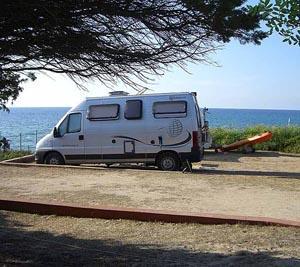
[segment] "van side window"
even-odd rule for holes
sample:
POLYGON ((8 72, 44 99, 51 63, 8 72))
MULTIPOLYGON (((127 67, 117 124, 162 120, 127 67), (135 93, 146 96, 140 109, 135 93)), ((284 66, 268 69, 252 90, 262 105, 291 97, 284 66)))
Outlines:
POLYGON ((69 114, 61 123, 58 128, 58 131, 60 136, 64 136, 67 133, 71 133, 80 132, 81 130, 81 120, 82 116, 81 113, 72 113, 74 114, 69 114))
POLYGON ((80 132, 81 130, 81 117, 82 117, 81 113, 74 113, 69 115, 68 130, 67 132, 70 133, 80 132))
POLYGON ((182 117, 186 117, 187 113, 187 102, 185 101, 160 101, 162 102, 157 102, 153 103, 153 114, 155 118, 171 118, 182 117))
POLYGON ((126 103, 124 115, 125 118, 129 120, 140 119, 142 118, 142 100, 127 100, 126 103))
POLYGON ((88 117, 86 117, 90 120, 114 120, 119 118, 119 112, 120 106, 117 104, 105 104, 101 105, 91 105, 89 108, 88 113, 88 117))
POLYGON ((67 132, 68 124, 68 120, 69 116, 67 116, 61 123, 58 128, 59 137, 60 136, 64 136, 67 132))

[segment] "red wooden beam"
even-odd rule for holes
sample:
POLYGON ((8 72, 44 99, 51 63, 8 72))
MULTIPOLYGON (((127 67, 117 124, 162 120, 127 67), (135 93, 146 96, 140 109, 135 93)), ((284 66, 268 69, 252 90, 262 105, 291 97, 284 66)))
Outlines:
POLYGON ((24 200, 8 199, 0 199, 0 209, 9 211, 13 211, 45 215, 70 216, 74 217, 91 218, 114 219, 122 219, 144 221, 154 222, 157 221, 169 223, 188 223, 211 224, 239 224, 237 223, 252 225, 263 225, 267 226, 271 225, 276 226, 289 226, 300 227, 300 221, 296 221, 263 217, 243 216, 202 213, 191 213, 144 209, 124 208, 118 207, 96 206, 83 206, 53 202, 32 201, 23 199, 24 200))

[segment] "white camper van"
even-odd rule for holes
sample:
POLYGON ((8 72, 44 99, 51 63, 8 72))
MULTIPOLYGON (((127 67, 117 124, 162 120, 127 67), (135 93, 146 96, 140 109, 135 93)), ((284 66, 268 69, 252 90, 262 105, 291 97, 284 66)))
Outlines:
POLYGON ((144 163, 156 165, 163 170, 178 170, 184 162, 199 162, 203 156, 203 147, 204 143, 202 129, 204 121, 198 106, 195 93, 168 93, 160 94, 128 95, 124 92, 115 93, 111 96, 96 98, 88 98, 67 112, 50 133, 41 139, 36 146, 35 158, 37 163, 54 164, 119 163, 144 163))

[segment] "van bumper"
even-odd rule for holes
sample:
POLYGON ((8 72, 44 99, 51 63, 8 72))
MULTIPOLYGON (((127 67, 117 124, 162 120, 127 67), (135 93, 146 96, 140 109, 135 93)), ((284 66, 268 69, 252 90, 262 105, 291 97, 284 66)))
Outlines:
POLYGON ((203 158, 204 153, 204 149, 199 147, 200 148, 192 148, 190 152, 179 153, 179 154, 181 161, 185 161, 187 160, 191 162, 198 162, 202 160, 203 158))
POLYGON ((35 160, 37 164, 42 164, 44 161, 44 157, 47 152, 48 151, 36 151, 34 155, 35 156, 35 160))

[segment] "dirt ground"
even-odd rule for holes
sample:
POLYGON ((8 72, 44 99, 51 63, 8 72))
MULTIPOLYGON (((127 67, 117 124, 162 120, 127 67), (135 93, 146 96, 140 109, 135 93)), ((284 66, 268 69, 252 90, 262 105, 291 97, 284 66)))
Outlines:
POLYGON ((205 158, 203 164, 208 166, 221 168, 221 169, 244 170, 248 170, 268 172, 272 173, 276 176, 278 172, 289 173, 289 172, 294 176, 296 175, 299 179, 300 165, 300 154, 290 154, 278 152, 260 151, 256 152, 252 154, 243 154, 236 152, 230 152, 217 154, 210 151, 206 153, 205 158))
POLYGON ((193 173, 165 172, 145 168, 135 169, 112 167, 93 170, 50 168, 27 167, 23 168, 0 165, 0 197, 6 197, 36 199, 80 204, 118 206, 140 208, 146 208, 179 211, 204 212, 238 215, 260 216, 296 220, 300 220, 300 156, 269 152, 259 152, 252 155, 245 155, 237 153, 223 154, 208 153, 201 165, 195 164, 193 173))
POLYGON ((106 220, 34 215, 0 211, 0 265, 5 266, 14 266, 18 265, 33 266, 281 266, 300 266, 300 229, 291 227, 269 227, 238 225, 211 225, 150 223, 120 220, 106 220))

